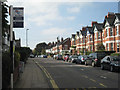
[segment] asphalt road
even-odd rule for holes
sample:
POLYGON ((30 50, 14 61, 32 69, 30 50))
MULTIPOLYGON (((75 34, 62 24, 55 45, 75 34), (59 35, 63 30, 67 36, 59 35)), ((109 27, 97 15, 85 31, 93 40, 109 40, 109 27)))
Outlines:
MULTIPOLYGON (((110 90, 116 90, 114 89, 119 87, 118 83, 119 85, 118 79, 119 81, 119 73, 117 72, 111 72, 107 70, 101 70, 100 67, 85 66, 85 65, 76 64, 62 61, 63 60, 54 60, 51 58, 32 58, 28 60, 31 62, 29 66, 31 66, 31 69, 34 68, 31 73, 34 73, 33 75, 36 77, 39 77, 39 73, 41 75, 42 73, 42 78, 44 82, 43 87, 50 88, 65 88, 67 90, 67 88, 76 88, 74 89, 83 88, 85 90, 85 88, 110 88, 108 89, 113 88, 110 90), (35 71, 36 69, 38 73, 35 73, 34 69, 35 71)), ((34 85, 35 87, 35 84, 42 88, 39 84, 40 84, 38 79, 37 82, 34 83, 32 82, 34 85)), ((30 81, 32 79, 34 79, 29 77, 30 81)), ((24 81, 25 83, 25 80, 24 81)))

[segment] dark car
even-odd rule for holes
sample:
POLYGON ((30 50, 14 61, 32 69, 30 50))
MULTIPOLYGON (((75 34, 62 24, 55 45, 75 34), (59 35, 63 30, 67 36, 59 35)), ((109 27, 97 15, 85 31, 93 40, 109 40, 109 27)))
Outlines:
POLYGON ((89 59, 85 60, 85 65, 88 65, 89 64, 93 66, 93 67, 98 66, 102 65, 101 64, 101 59, 103 59, 107 54, 104 52, 94 52, 96 53, 91 53, 88 58, 89 59))
POLYGON ((79 58, 76 60, 76 64, 84 64, 86 62, 84 61, 88 59, 88 55, 81 55, 77 57, 79 58))
POLYGON ((43 58, 47 58, 47 55, 43 55, 43 58))
POLYGON ((69 62, 76 63, 76 61, 78 57, 77 55, 71 55, 69 58, 69 62))
POLYGON ((115 71, 116 70, 120 71, 120 57, 116 56, 108 56, 104 57, 101 61, 101 69, 104 70, 102 69, 107 69, 111 71, 115 71))

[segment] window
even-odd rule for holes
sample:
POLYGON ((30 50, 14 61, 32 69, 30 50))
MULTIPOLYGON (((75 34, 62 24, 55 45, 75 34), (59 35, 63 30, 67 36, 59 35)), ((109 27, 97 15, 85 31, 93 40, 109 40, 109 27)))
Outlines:
POLYGON ((119 52, 119 43, 117 43, 117 52, 119 52))
POLYGON ((97 36, 95 32, 95 39, 97 39, 97 36))
POLYGON ((90 41, 92 41, 92 35, 90 35, 90 41))
POLYGON ((119 35, 119 26, 116 26, 116 34, 119 35))
POLYGON ((88 37, 88 42, 89 40, 89 35, 88 37))
POLYGON ((100 32, 98 32, 98 39, 100 39, 100 32))
POLYGON ((111 51, 113 51, 113 43, 111 43, 111 51))
POLYGON ((113 31, 111 27, 110 30, 110 36, 113 36, 113 31))
POLYGON ((83 36, 83 43, 85 43, 85 40, 83 36))
POLYGON ((92 46, 90 46, 91 52, 92 50, 92 46))
POLYGON ((108 29, 106 29, 106 38, 109 34, 108 29))
POLYGON ((109 45, 108 47, 109 44, 108 43, 106 44, 107 52, 109 49, 109 45))

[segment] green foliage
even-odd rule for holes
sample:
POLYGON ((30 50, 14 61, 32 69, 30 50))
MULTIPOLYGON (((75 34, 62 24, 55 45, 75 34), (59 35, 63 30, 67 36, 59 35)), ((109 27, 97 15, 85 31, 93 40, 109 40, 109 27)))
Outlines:
POLYGON ((111 56, 120 56, 120 53, 112 53, 111 56))
MULTIPOLYGON (((46 49, 46 48, 48 45, 44 42, 43 43, 40 43, 36 45, 35 52, 37 53, 37 55, 40 55, 42 53, 43 53, 42 50, 46 49)), ((45 53, 45 52, 44 52, 45 53)))
POLYGON ((71 48, 76 48, 76 46, 71 46, 71 48))
POLYGON ((7 88, 10 84, 10 77, 12 68, 12 64, 10 56, 10 53, 8 52, 3 52, 2 55, 2 86, 3 88, 7 88))
POLYGON ((19 47, 21 48, 16 48, 16 51, 20 53, 20 61, 22 61, 26 63, 26 62, 28 58, 32 52, 32 50, 28 47, 19 47))
POLYGON ((7 17, 8 17, 7 5, 4 3, 2 6, 2 35, 5 36, 5 31, 6 33, 9 28, 7 17))
POLYGON ((45 49, 42 49, 41 54, 43 55, 47 54, 46 53, 45 49))
POLYGON ((100 51, 105 51, 105 47, 102 43, 97 45, 97 50, 100 51))
POLYGON ((88 51, 87 50, 86 55, 92 54, 90 53, 92 53, 94 52, 88 51))
POLYGON ((14 63, 15 67, 18 67, 19 66, 20 56, 19 52, 15 52, 14 55, 14 63))

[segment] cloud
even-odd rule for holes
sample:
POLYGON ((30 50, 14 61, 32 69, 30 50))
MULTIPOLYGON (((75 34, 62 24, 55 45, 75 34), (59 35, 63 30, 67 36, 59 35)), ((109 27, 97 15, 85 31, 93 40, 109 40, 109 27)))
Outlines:
POLYGON ((67 11, 70 13, 79 13, 80 11, 80 7, 73 7, 71 8, 67 8, 67 11))

